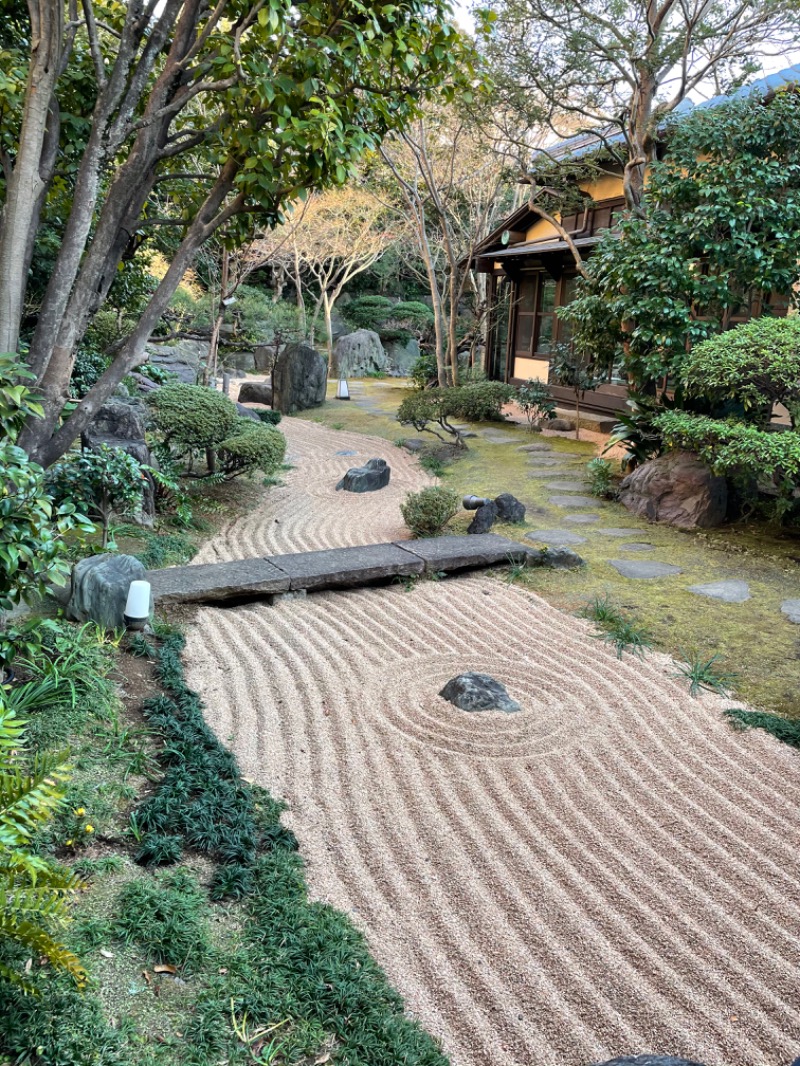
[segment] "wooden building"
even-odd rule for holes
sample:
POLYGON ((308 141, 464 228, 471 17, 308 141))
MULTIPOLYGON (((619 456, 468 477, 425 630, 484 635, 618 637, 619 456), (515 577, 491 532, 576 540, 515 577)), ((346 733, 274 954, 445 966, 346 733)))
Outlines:
MULTIPOLYGON (((577 275, 574 258, 560 232, 525 205, 508 216, 475 250, 474 263, 478 270, 489 275, 489 321, 485 366, 488 378, 520 384, 531 378, 548 382, 554 345, 570 341, 570 324, 558 317, 556 310, 569 304, 574 295, 577 275)), ((587 202, 584 209, 558 220, 586 260, 603 231, 614 227, 614 220, 624 209, 622 169, 608 164, 592 181, 578 182, 587 202)), ((600 414, 611 414, 624 408, 628 389, 624 379, 612 369, 607 380, 585 396, 584 409, 600 414)), ((545 149, 548 160, 560 158, 575 160, 598 149, 599 139, 591 134, 582 134, 545 149)), ((800 82, 800 64, 744 87, 739 94, 757 92, 766 98, 781 85, 800 82)), ((756 297, 731 319, 731 326, 762 313, 761 301, 756 297)), ((556 400, 569 406, 573 401, 572 390, 550 383, 556 400)), ((721 96, 700 106, 713 106, 730 98, 721 96)), ((786 313, 785 303, 781 309, 771 308, 772 313, 786 313)))

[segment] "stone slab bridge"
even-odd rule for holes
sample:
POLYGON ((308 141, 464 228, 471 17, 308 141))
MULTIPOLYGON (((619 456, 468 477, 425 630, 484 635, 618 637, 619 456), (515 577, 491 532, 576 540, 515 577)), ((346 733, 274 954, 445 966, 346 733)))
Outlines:
POLYGON ((253 599, 269 599, 288 593, 365 586, 432 573, 447 573, 510 564, 547 565, 554 553, 530 548, 496 534, 455 535, 244 559, 210 564, 189 565, 149 571, 147 575, 155 602, 161 605, 180 603, 215 603, 253 599))

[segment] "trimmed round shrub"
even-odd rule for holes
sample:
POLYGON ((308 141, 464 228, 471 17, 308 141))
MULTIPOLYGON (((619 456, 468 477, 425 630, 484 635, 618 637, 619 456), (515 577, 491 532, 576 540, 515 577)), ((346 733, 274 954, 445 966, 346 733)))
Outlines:
POLYGON ((264 423, 272 425, 277 425, 281 422, 282 418, 281 412, 270 408, 257 410, 256 413, 261 421, 264 423))
POLYGON ((484 381, 461 386, 448 390, 450 395, 449 412, 452 416, 459 417, 471 422, 494 421, 502 419, 502 407, 513 399, 516 391, 513 386, 498 381, 484 381))
POLYGON ((177 446, 179 450, 186 451, 213 448, 229 437, 240 417, 234 403, 224 395, 204 386, 175 383, 166 385, 150 394, 147 399, 154 415, 155 424, 167 444, 177 446))
POLYGON ((282 433, 273 426, 247 419, 240 419, 241 426, 234 427, 238 432, 223 441, 219 446, 219 454, 225 476, 229 478, 257 470, 269 477, 277 471, 283 462, 286 449, 286 440, 282 433))
POLYGON ((768 424, 774 403, 784 403, 794 415, 800 402, 800 318, 795 316, 784 318, 757 318, 699 343, 685 358, 681 368, 681 377, 688 395, 703 396, 712 400, 727 401, 742 405, 748 420, 768 424))
POLYGON ((401 506, 401 513, 408 528, 418 537, 433 536, 440 534, 459 509, 460 498, 454 491, 440 486, 429 486, 416 493, 409 493, 401 506))

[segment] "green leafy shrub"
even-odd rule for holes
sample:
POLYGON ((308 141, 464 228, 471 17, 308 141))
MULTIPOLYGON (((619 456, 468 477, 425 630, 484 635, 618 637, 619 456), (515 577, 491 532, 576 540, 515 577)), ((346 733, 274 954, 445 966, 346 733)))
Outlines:
POLYGON ((514 395, 514 387, 500 382, 486 381, 455 387, 414 390, 403 399, 396 417, 401 424, 412 425, 415 429, 432 433, 444 442, 449 437, 455 446, 461 448, 465 447, 462 435, 452 423, 454 418, 475 422, 501 419, 501 409, 514 395), (433 427, 438 425, 440 432, 433 427))
POLYGON ((745 484, 749 482, 771 483, 782 497, 789 501, 796 485, 800 482, 800 433, 794 431, 770 432, 749 424, 730 420, 726 421, 679 411, 665 411, 654 420, 668 446, 696 451, 717 473, 730 476, 745 484))
POLYGON ((70 390, 72 395, 79 399, 86 395, 103 373, 109 364, 109 358, 84 342, 77 351, 70 379, 70 390))
POLYGON ((195 553, 195 546, 188 536, 183 534, 173 533, 153 533, 149 532, 144 534, 145 547, 135 554, 147 569, 158 569, 170 565, 188 562, 195 553))
POLYGON ((395 342, 405 344, 415 336, 419 338, 432 327, 434 320, 433 310, 421 301, 410 300, 397 302, 387 297, 379 295, 366 295, 354 298, 348 305, 344 313, 347 320, 353 327, 371 330, 379 334, 382 341, 388 343, 395 342))
POLYGON ((630 471, 642 464, 662 454, 665 446, 662 434, 656 423, 657 418, 665 411, 674 409, 678 401, 673 402, 665 395, 653 397, 631 392, 626 403, 629 411, 617 413, 618 420, 613 429, 604 452, 621 445, 626 453, 621 464, 623 471, 630 471))
POLYGON ((387 297, 376 295, 365 295, 353 299, 346 307, 344 314, 348 322, 356 329, 366 329, 378 332, 394 306, 394 301, 387 297))
POLYGON ((32 836, 39 825, 48 819, 65 800, 59 784, 65 780, 63 756, 39 754, 29 761, 24 750, 24 723, 7 704, 4 688, 0 688, 0 940, 25 950, 18 969, 5 961, 0 963, 0 979, 22 987, 31 987, 23 969, 26 956, 45 957, 54 967, 68 972, 80 987, 85 983, 86 974, 78 959, 55 938, 55 931, 66 921, 68 902, 81 883, 70 871, 33 853, 32 836))
POLYGON ((144 363, 137 368, 137 372, 143 376, 156 383, 162 385, 177 381, 177 375, 161 367, 148 363, 144 363))
POLYGON ((27 417, 41 417, 42 409, 33 399, 25 382, 33 377, 12 355, 0 355, 0 492, 0 612, 8 611, 20 602, 44 594, 48 583, 64 586, 69 572, 69 564, 65 557, 65 536, 71 532, 92 533, 94 528, 71 501, 56 507, 47 492, 44 472, 40 466, 30 461, 26 453, 14 444, 27 417))
POLYGON ((127 943, 136 943, 152 962, 191 969, 210 955, 210 944, 205 918, 205 898, 202 890, 193 876, 185 869, 178 869, 151 880, 140 879, 127 884, 119 894, 115 927, 117 935, 127 943))
POLYGON ((146 399, 152 410, 157 431, 161 434, 164 444, 182 456, 208 449, 214 449, 230 435, 240 416, 234 403, 226 396, 207 387, 174 382, 153 392, 146 399))
POLYGON ((265 423, 271 425, 278 425, 282 419, 281 411, 270 408, 256 410, 256 412, 260 420, 265 423))
POLYGON ((534 430, 540 430, 544 421, 549 420, 555 417, 556 405, 549 388, 545 383, 535 379, 530 379, 517 388, 514 398, 525 414, 530 428, 534 430))
POLYGON ((800 404, 800 318, 793 316, 785 318, 758 318, 699 343, 686 357, 681 368, 681 378, 688 396, 699 396, 718 403, 728 401, 742 406, 746 418, 763 427, 769 423, 774 405, 780 403, 786 405, 793 417, 800 404))
POLYGON ((422 352, 417 358, 411 368, 409 376, 415 388, 420 389, 427 388, 432 382, 435 383, 438 379, 438 370, 435 353, 431 352, 422 352))
POLYGON ((401 513, 408 528, 418 537, 435 536, 440 534, 459 509, 461 498, 453 491, 441 486, 427 486, 418 492, 408 494, 401 506, 401 513))
POLYGON ((173 864, 179 861, 182 855, 182 839, 178 836, 159 833, 148 833, 143 836, 138 850, 135 857, 135 861, 143 865, 166 865, 173 864))
POLYGON ((611 498, 614 494, 614 482, 612 464, 603 458, 597 457, 588 462, 586 468, 592 494, 602 498, 611 498))
POLYGON ((72 502, 100 521, 102 528, 102 548, 108 547, 110 521, 113 513, 129 513, 141 505, 143 492, 147 479, 146 467, 122 449, 102 444, 98 448, 70 454, 64 461, 50 468, 47 474, 47 488, 55 502, 60 504, 72 502))
POLYGON ((225 479, 230 479, 248 473, 259 471, 269 478, 279 469, 285 457, 286 441, 282 433, 272 425, 255 423, 252 419, 241 419, 241 432, 226 439, 219 446, 219 454, 225 479))
POLYGON ((515 397, 515 390, 513 386, 497 381, 481 381, 448 389, 450 410, 453 415, 471 422, 493 421, 502 420, 502 408, 515 397))

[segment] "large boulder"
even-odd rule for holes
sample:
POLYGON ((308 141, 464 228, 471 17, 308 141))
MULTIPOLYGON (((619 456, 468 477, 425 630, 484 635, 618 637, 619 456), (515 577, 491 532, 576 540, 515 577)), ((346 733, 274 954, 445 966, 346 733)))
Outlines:
POLYGON ((274 345, 265 344, 256 346, 253 352, 255 371, 258 373, 270 373, 272 368, 275 357, 275 349, 274 345))
POLYGON ((343 490, 356 493, 362 493, 380 490, 389 484, 391 470, 385 460, 378 458, 373 458, 361 467, 349 469, 336 486, 337 490, 343 490))
POLYGON ((113 554, 103 554, 80 560, 73 569, 70 598, 67 607, 67 616, 79 622, 94 621, 105 630, 115 630, 125 628, 124 613, 129 588, 132 581, 146 579, 146 571, 142 563, 133 556, 113 554))
POLYGON ((406 342, 394 341, 388 342, 385 347, 387 357, 388 371, 392 376, 407 377, 420 354, 419 343, 416 338, 412 338, 406 342))
POLYGON ((684 528, 708 528, 720 525, 725 520, 728 500, 726 479, 716 475, 693 453, 676 450, 642 465, 624 479, 620 486, 619 501, 633 513, 653 521, 684 528))
POLYGON ((469 712, 489 710, 498 710, 510 713, 522 710, 519 703, 511 698, 503 685, 491 676, 473 672, 468 672, 452 678, 439 693, 440 696, 460 709, 469 712))
POLYGON ((145 352, 149 363, 154 366, 176 375, 180 381, 190 384, 197 383, 202 364, 207 359, 209 351, 209 343, 204 341, 182 340, 168 345, 151 343, 146 346, 145 352))
POLYGON ((219 360, 221 365, 226 369, 239 371, 247 373, 256 371, 254 351, 246 351, 226 352, 219 360))
POLYGON ((273 408, 284 414, 288 414, 322 405, 325 401, 327 381, 327 362, 315 349, 304 343, 295 343, 286 346, 276 362, 272 375, 273 387, 273 408))
POLYGON ((240 403, 254 403, 271 406, 273 398, 273 391, 272 387, 269 383, 244 381, 240 387, 238 399, 240 403))
POLYGON ((338 338, 333 348, 333 363, 337 373, 350 377, 363 377, 373 373, 383 373, 387 366, 387 358, 379 336, 376 332, 366 329, 360 329, 338 338))

